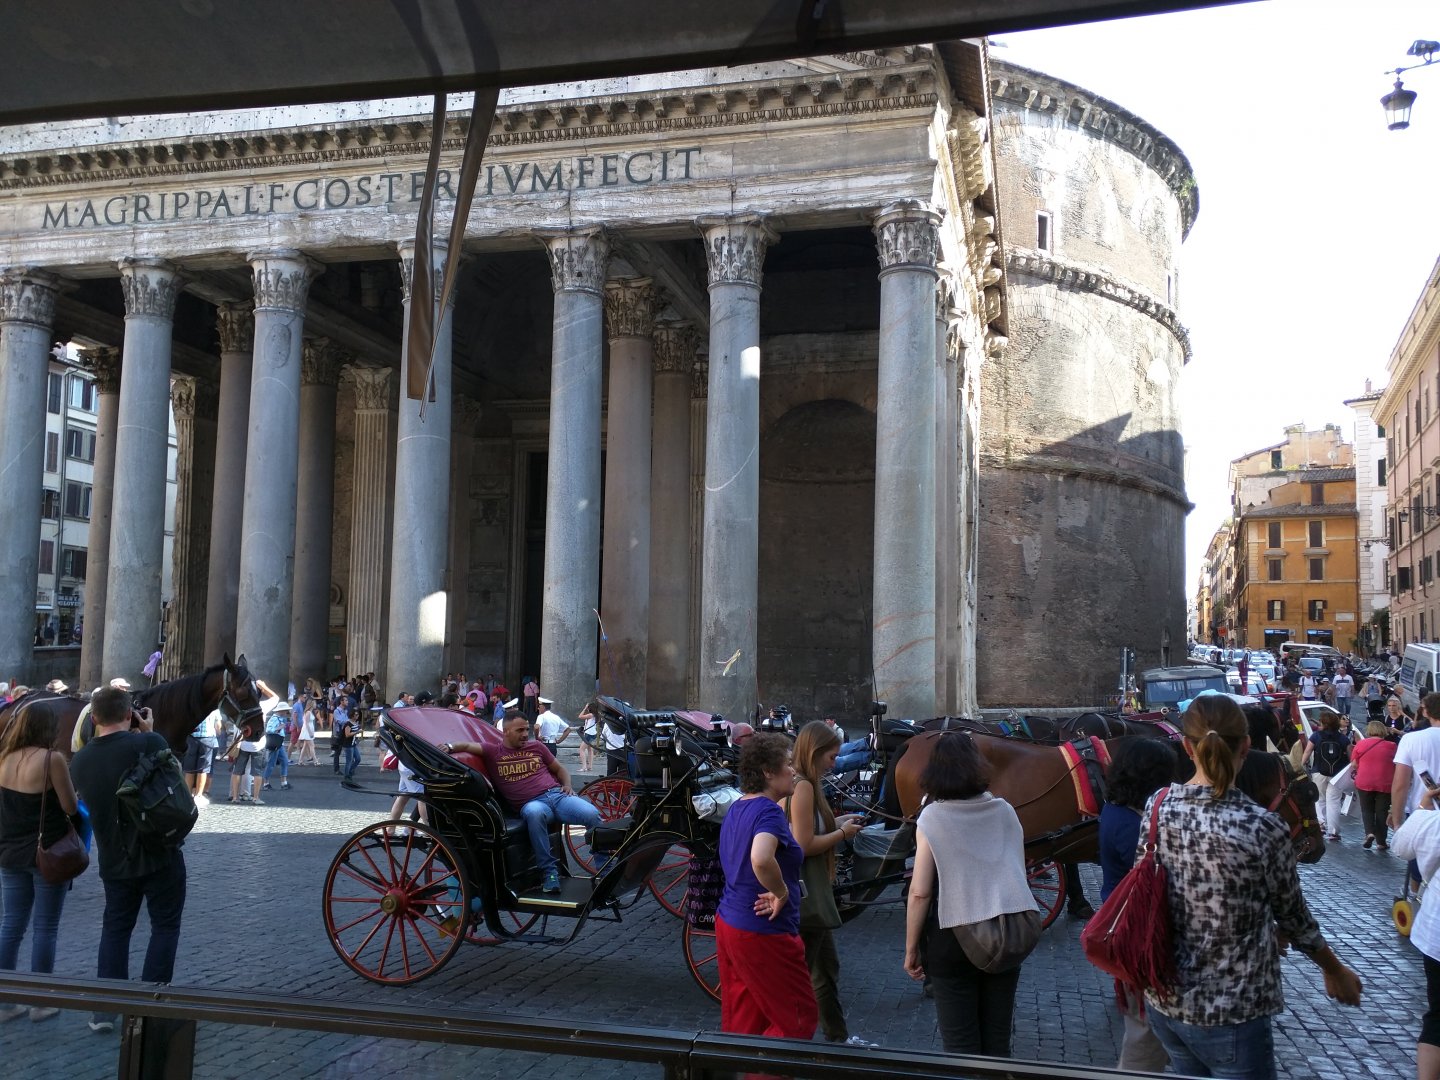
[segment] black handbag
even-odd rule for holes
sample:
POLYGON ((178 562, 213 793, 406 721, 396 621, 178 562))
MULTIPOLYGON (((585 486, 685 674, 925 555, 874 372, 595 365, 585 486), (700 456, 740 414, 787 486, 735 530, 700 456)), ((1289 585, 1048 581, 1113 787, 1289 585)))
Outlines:
POLYGON ((1001 974, 1019 967, 1035 948, 1043 930, 1043 923, 1038 910, 1002 914, 976 923, 957 925, 952 929, 967 958, 975 967, 988 974, 1001 974))
POLYGON ((67 819, 67 833, 48 848, 43 845, 45 813, 50 787, 49 763, 51 751, 47 750, 40 816, 40 832, 37 837, 36 856, 36 865, 43 878, 50 884, 65 884, 84 872, 90 863, 89 854, 73 825, 67 819))

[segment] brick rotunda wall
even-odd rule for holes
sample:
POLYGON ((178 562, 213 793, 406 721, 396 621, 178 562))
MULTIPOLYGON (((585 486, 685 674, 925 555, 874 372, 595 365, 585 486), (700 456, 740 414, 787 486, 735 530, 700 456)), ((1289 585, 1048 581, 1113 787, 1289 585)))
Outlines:
POLYGON ((1072 84, 1007 64, 992 63, 998 191, 1005 234, 1010 335, 1003 357, 987 364, 982 375, 977 683, 981 706, 1057 707, 1098 704, 1115 692, 1121 646, 1134 646, 1142 666, 1185 656, 1184 524, 1187 511, 1176 385, 1190 347, 1175 312, 1177 252, 1197 212, 1197 196, 1189 164, 1174 143, 1128 111, 1072 84))

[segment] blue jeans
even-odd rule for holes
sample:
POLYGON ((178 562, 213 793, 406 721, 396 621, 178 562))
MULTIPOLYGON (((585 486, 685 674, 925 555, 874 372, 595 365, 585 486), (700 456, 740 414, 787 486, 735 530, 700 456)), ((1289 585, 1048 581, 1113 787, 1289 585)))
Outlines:
POLYGON ((1152 1029, 1169 1055, 1173 1072, 1184 1076, 1224 1078, 1228 1080, 1275 1080, 1276 1072, 1271 1018, 1267 1016, 1236 1024, 1202 1026, 1185 1023, 1165 1016, 1155 1009, 1149 1008, 1147 1012, 1152 1029))
POLYGON ((0 970, 13 971, 17 967, 20 945, 28 926, 32 931, 30 970, 34 973, 49 973, 53 971, 59 924, 69 883, 53 885, 45 881, 37 869, 8 869, 0 869, 0 902, 3 906, 3 916, 0 920, 0 970))
MULTIPOLYGON (((169 851, 170 859, 166 866, 140 878, 102 879, 105 895, 96 977, 124 980, 129 978, 130 939, 143 901, 150 919, 151 931, 141 977, 147 983, 171 983, 186 893, 186 869, 182 851, 177 848, 169 851)), ((97 1012, 96 1019, 114 1019, 97 1012)))
POLYGON ((360 751, 356 742, 352 742, 349 746, 344 748, 345 763, 344 768, 344 779, 349 780, 353 779, 354 775, 360 764, 360 751))
POLYGON ((551 848, 548 827, 553 820, 566 824, 583 825, 592 829, 601 822, 600 812, 591 802, 574 795, 566 795, 557 785, 524 804, 520 811, 526 825, 538 866, 545 874, 557 869, 557 861, 551 848))
POLYGON ((271 752, 263 773, 263 781, 268 782, 274 769, 278 763, 282 781, 288 781, 288 775, 289 759, 286 745, 283 743, 271 752))
POLYGON ((863 738, 843 743, 840 747, 836 762, 831 770, 831 774, 839 774, 860 769, 869 763, 871 754, 868 738, 863 738))

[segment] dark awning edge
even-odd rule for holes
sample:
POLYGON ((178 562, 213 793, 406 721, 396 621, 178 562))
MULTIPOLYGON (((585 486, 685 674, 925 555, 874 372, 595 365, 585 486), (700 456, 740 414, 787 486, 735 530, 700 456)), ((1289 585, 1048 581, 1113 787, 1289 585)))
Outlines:
POLYGON ((906 0, 732 0, 727 6, 700 0, 676 0, 662 6, 643 0, 551 4, 543 17, 527 4, 481 11, 478 0, 420 0, 416 3, 351 4, 273 0, 212 10, 160 0, 134 0, 122 6, 90 0, 56 0, 48 5, 7 5, 0 17, 0 126, 98 117, 262 107, 460 92, 486 87, 522 86, 739 64, 938 41, 1215 6, 1249 0, 906 0), (70 41, 71 27, 85 27, 85 41, 70 41))

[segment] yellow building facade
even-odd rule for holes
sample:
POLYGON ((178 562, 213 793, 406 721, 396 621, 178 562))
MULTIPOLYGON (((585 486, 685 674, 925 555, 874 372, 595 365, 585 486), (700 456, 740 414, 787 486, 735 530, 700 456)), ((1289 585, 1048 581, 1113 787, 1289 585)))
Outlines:
POLYGON ((1286 641, 1330 645, 1348 651, 1357 647, 1359 602, 1356 487, 1354 467, 1298 469, 1268 493, 1263 502, 1249 505, 1238 518, 1235 530, 1237 627, 1241 646, 1274 649, 1286 641))

